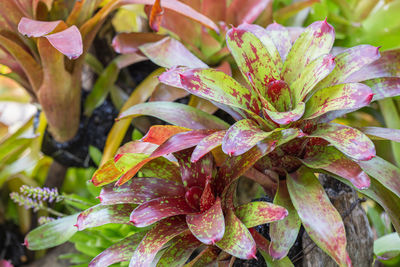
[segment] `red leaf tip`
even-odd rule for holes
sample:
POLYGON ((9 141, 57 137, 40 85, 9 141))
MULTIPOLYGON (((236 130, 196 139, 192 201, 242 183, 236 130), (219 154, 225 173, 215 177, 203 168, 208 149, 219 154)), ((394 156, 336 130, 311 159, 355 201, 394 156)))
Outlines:
POLYGON ((28 248, 29 248, 29 243, 26 237, 24 240, 24 241, 23 245, 28 248))
POLYGON ((114 158, 114 162, 117 162, 122 156, 122 154, 117 154, 114 158))
POLYGON ((258 260, 257 255, 256 257, 256 252, 254 251, 249 254, 247 256, 248 259, 254 259, 258 260))
POLYGON ((373 97, 373 96, 376 94, 372 93, 367 96, 366 100, 368 104, 372 101, 373 97))

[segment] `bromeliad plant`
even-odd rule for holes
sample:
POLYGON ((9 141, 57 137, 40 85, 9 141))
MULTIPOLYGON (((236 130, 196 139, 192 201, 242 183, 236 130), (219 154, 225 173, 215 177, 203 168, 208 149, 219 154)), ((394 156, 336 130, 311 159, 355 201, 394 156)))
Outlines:
MULTIPOLYGON (((343 182, 352 186, 381 205, 389 215, 396 230, 400 231, 399 204, 400 192, 399 169, 375 155, 374 145, 367 135, 357 129, 331 122, 335 118, 368 105, 372 101, 400 94, 400 78, 361 80, 352 77, 363 75, 363 68, 380 58, 378 48, 367 45, 362 45, 348 49, 334 57, 330 53, 335 37, 334 29, 325 21, 311 23, 292 44, 288 29, 274 23, 265 29, 255 25, 244 24, 227 32, 227 44, 247 83, 246 87, 224 73, 213 69, 193 69, 177 66, 158 77, 165 84, 182 88, 195 95, 211 101, 234 117, 238 121, 227 129, 216 131, 203 138, 195 138, 200 130, 194 130, 184 138, 181 132, 167 141, 169 147, 180 147, 187 139, 192 144, 197 144, 191 157, 191 162, 196 162, 210 151, 218 151, 220 145, 229 158, 222 165, 234 166, 240 162, 243 173, 251 166, 255 166, 248 171, 259 171, 248 176, 260 182, 268 192, 272 192, 275 204, 281 205, 289 211, 289 215, 285 220, 271 224, 269 254, 276 259, 282 259, 296 240, 301 223, 314 242, 336 261, 341 266, 350 266, 351 262, 346 250, 346 238, 342 219, 330 202, 314 173, 328 173, 343 182)), ((180 104, 161 102, 154 102, 134 106, 123 113, 121 118, 140 115, 155 116, 173 124, 194 129, 221 129, 221 125, 215 125, 215 120, 196 110, 180 104)), ((399 141, 400 130, 380 128, 365 128, 365 132, 370 136, 399 141)), ((120 182, 128 180, 136 174, 139 167, 135 166, 120 177, 120 182)))

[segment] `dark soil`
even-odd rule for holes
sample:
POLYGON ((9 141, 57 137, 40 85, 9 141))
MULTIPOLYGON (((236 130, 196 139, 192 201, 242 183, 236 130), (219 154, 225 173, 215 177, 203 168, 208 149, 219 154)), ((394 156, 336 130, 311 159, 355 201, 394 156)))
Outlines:
POLYGON ((10 261, 14 266, 18 266, 24 263, 28 260, 26 248, 23 245, 23 236, 19 233, 19 229, 15 224, 9 223, 4 224, 0 224, 0 260, 3 259, 10 261))

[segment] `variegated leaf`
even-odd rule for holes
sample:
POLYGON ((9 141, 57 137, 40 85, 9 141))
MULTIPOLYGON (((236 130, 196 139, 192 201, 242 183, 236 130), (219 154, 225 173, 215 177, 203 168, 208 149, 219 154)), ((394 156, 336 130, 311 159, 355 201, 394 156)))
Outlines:
POLYGON ((224 217, 221 205, 221 201, 220 198, 217 198, 214 204, 207 210, 198 214, 187 215, 186 218, 187 223, 190 230, 195 237, 203 243, 210 245, 215 243, 222 239, 224 235, 225 231, 225 224, 224 217))
POLYGON ((201 245, 201 242, 195 238, 189 230, 176 237, 172 242, 171 246, 167 249, 158 262, 156 266, 165 267, 179 267, 184 265, 187 261, 195 249, 201 245))
POLYGON ((129 224, 129 216, 132 211, 138 205, 130 204, 103 205, 99 204, 88 209, 80 213, 77 219, 76 227, 77 227, 79 231, 89 228, 99 226, 110 223, 129 224))
POLYGON ((114 159, 110 159, 97 170, 96 171, 93 176, 91 180, 92 183, 96 186, 102 186, 110 183, 118 179, 122 174, 122 172, 115 166, 114 159))
POLYGON ((153 159, 145 164, 140 168, 140 172, 146 177, 155 177, 164 179, 176 182, 180 184, 182 183, 181 175, 180 172, 179 168, 176 163, 177 162, 173 162, 168 159, 164 157, 161 157, 153 159))
MULTIPOLYGON (((285 257, 288 253, 290 248, 292 247, 296 240, 300 229, 301 222, 295 209, 291 201, 289 193, 287 187, 286 181, 280 181, 278 191, 275 196, 274 200, 274 204, 284 207, 288 212, 288 216, 280 221, 274 222, 270 224, 270 229, 269 233, 271 240, 270 246, 264 251, 268 252, 273 259, 281 259, 285 257)), ((258 246, 257 239, 256 241, 258 246)))
POLYGON ((172 124, 175 125, 191 129, 225 129, 229 127, 229 124, 218 118, 214 116, 207 113, 186 105, 178 103, 170 102, 163 102, 152 102, 139 104, 132 107, 128 109, 120 114, 119 119, 138 116, 143 115, 153 116, 172 124))
POLYGON ((379 157, 376 157, 368 161, 362 161, 358 162, 362 169, 377 180, 389 190, 396 194, 400 199, 400 169, 394 165, 379 157))
POLYGON ((373 97, 373 93, 369 87, 363 84, 359 83, 350 83, 346 84, 341 84, 321 89, 314 94, 306 103, 306 109, 304 115, 304 119, 312 119, 322 115, 330 111, 340 110, 347 109, 357 109, 369 105, 373 97))
POLYGON ((155 144, 160 145, 166 141, 168 139, 174 135, 179 133, 184 132, 190 131, 190 129, 183 127, 171 125, 152 125, 146 134, 141 140, 143 142, 147 142, 155 144))
POLYGON ((309 137, 319 137, 329 142, 339 150, 348 156, 357 160, 369 160, 374 157, 376 154, 374 145, 370 139, 364 134, 358 130, 350 127, 338 124, 332 123, 325 124, 319 124, 316 130, 311 133, 309 137))
POLYGON ((399 96, 400 94, 400 78, 398 77, 386 77, 382 78, 378 78, 365 81, 363 81, 363 83, 370 87, 372 91, 374 94, 372 101, 374 101, 382 99, 389 97, 399 96))
POLYGON ((153 199, 140 205, 132 211, 130 215, 130 219, 131 223, 138 227, 144 227, 166 218, 178 215, 193 213, 197 211, 195 210, 187 204, 185 197, 162 197, 153 199))
POLYGON ((236 215, 243 224, 248 228, 251 228, 263 224, 284 219, 288 215, 288 211, 284 208, 267 202, 258 201, 252 202, 239 206, 235 210, 236 215))
POLYGON ((269 117, 275 122, 282 125, 286 125, 292 122, 299 120, 303 115, 304 114, 306 105, 302 102, 299 102, 296 107, 295 109, 289 111, 283 112, 278 112, 265 109, 264 110, 269 117))
POLYGON ((198 143, 193 152, 191 157, 191 161, 194 162, 198 161, 199 159, 212 150, 217 147, 221 145, 223 139, 227 131, 226 130, 222 130, 209 135, 204 138, 198 143))
POLYGON ((185 192, 184 187, 180 184, 176 182, 158 178, 151 177, 149 178, 136 178, 131 180, 119 187, 114 187, 110 185, 103 187, 100 193, 99 198, 103 205, 115 204, 128 203, 140 204, 155 198, 164 197, 184 196, 185 192))
POLYGON ((305 67, 321 55, 328 54, 332 48, 335 37, 334 28, 325 21, 317 21, 307 27, 298 38, 297 38, 292 47, 283 66, 282 73, 284 79, 289 85, 299 78, 305 67))
POLYGON ((164 245, 176 236, 187 230, 186 222, 183 216, 175 216, 164 220, 160 222, 151 229, 142 240, 135 251, 130 261, 129 267, 144 266, 148 266, 151 264, 157 253, 164 245))
POLYGON ((294 173, 288 174, 287 179, 288 190, 293 204, 296 209, 305 229, 313 241, 323 250, 336 261, 339 266, 351 266, 351 261, 346 250, 346 235, 344 225, 341 216, 335 208, 330 202, 328 197, 318 180, 312 172, 306 168, 302 167, 294 173))
POLYGON ((391 129, 379 127, 365 127, 361 128, 361 131, 369 136, 376 138, 389 140, 397 142, 400 142, 400 130, 398 129, 391 129))
POLYGON ((313 145, 306 148, 306 154, 302 162, 310 168, 319 169, 325 170, 331 173, 335 174, 348 180, 356 187, 360 189, 367 189, 370 185, 370 179, 366 173, 362 171, 362 170, 358 164, 348 158, 342 153, 334 147, 328 146, 323 146, 313 145))
POLYGON ((237 156, 242 154, 246 152, 259 142, 269 136, 273 132, 267 132, 263 130, 258 126, 250 119, 245 119, 237 122, 229 128, 224 137, 222 141, 222 150, 230 156, 237 156))
POLYGON ((88 265, 90 267, 102 267, 111 265, 118 262, 129 261, 141 240, 145 236, 146 232, 140 232, 132 235, 114 244, 95 257, 88 265))
POLYGON ((271 39, 275 45, 278 51, 283 62, 285 61, 288 54, 290 50, 292 45, 291 44, 289 33, 287 29, 283 26, 275 22, 267 26, 266 30, 271 39))

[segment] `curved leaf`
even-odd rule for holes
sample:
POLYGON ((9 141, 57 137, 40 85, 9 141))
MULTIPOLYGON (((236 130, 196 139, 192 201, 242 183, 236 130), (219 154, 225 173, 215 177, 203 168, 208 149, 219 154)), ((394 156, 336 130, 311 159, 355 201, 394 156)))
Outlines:
POLYGON ((225 130, 221 130, 223 131, 218 131, 205 137, 198 143, 193 152, 191 158, 191 162, 195 162, 197 161, 206 154, 211 151, 215 148, 221 145, 223 139, 227 131, 225 130))
POLYGON ((348 156, 357 160, 369 160, 374 157, 376 154, 374 145, 370 139, 360 131, 350 127, 338 124, 332 123, 327 123, 325 124, 319 124, 316 130, 311 133, 309 137, 319 137, 329 142, 339 150, 348 156))
POLYGON ((92 207, 80 213, 77 219, 76 226, 79 231, 89 228, 95 227, 110 223, 129 224, 129 216, 132 211, 137 205, 129 204, 103 205, 100 204, 92 207))
POLYGON ((357 109, 366 106, 371 102, 373 95, 371 89, 367 86, 363 84, 359 83, 351 83, 347 84, 341 84, 321 89, 314 94, 306 103, 306 110, 304 116, 305 119, 310 119, 315 118, 330 111, 348 109, 357 109))
POLYGON ((168 242, 173 238, 188 229, 184 218, 180 216, 176 216, 164 220, 160 222, 156 225, 150 230, 148 232, 139 245, 135 251, 130 261, 129 267, 142 266, 149 266, 155 257, 158 251, 168 242))
POLYGON ((269 25, 268 25, 266 29, 267 33, 268 34, 275 45, 278 51, 283 62, 285 61, 288 54, 291 48, 291 42, 288 30, 283 26, 275 22, 269 25))
POLYGON ((70 59, 75 59, 82 55, 83 51, 82 37, 80 32, 77 27, 74 25, 65 30, 45 36, 52 45, 60 52, 66 56, 70 59))
POLYGON ((139 50, 139 46, 144 44, 151 43, 159 41, 166 36, 154 33, 131 32, 133 33, 121 33, 114 37, 112 41, 112 46, 114 50, 118 53, 122 54, 126 54, 137 53, 139 50))
POLYGON ((269 136, 273 132, 268 132, 264 131, 259 127, 250 119, 245 119, 239 121, 232 125, 226 133, 222 141, 222 150, 230 156, 237 156, 242 154, 246 152, 259 142, 269 136))
POLYGON ((304 227, 311 238, 315 243, 338 263, 339 266, 351 266, 351 261, 346 250, 346 235, 344 225, 342 219, 334 206, 330 203, 329 199, 320 183, 313 173, 306 168, 302 167, 294 173, 288 174, 287 179, 288 190, 293 204, 296 209, 304 227))
POLYGON ((114 244, 95 257, 88 265, 90 267, 100 267, 109 266, 115 263, 126 261, 129 261, 141 240, 145 236, 146 232, 140 232, 132 235, 114 244))
POLYGON ((60 24, 61 20, 53 21, 41 21, 30 19, 26 17, 22 17, 18 24, 18 32, 29 37, 41 37, 46 35, 50 33, 60 24))
POLYGON ((131 212, 130 219, 131 223, 138 227, 144 227, 152 224, 165 218, 174 216, 178 215, 194 213, 196 211, 188 205, 184 197, 161 197, 159 198, 153 199, 140 205, 135 209, 131 212))
POLYGON ((158 178, 153 177, 147 178, 138 178, 140 177, 131 180, 119 187, 114 187, 110 185, 103 187, 100 193, 99 198, 103 205, 115 204, 128 203, 140 204, 159 197, 165 197, 184 196, 185 192, 184 187, 180 184, 176 182, 158 178))
POLYGON ((325 54, 328 54, 332 48, 335 37, 334 28, 325 21, 317 21, 307 27, 298 38, 297 38, 292 47, 283 66, 282 73, 284 80, 289 84, 293 83, 297 79, 298 79, 306 66, 315 59, 325 54))
POLYGON ((24 243, 27 248, 31 250, 40 250, 49 248, 57 246, 69 240, 78 230, 75 226, 76 221, 78 217, 78 214, 74 214, 66 217, 61 218, 40 226, 29 232, 25 238, 24 243))
POLYGON ((175 125, 191 129, 225 129, 229 127, 229 124, 218 118, 214 116, 207 113, 186 105, 178 103, 168 102, 150 102, 133 106, 120 114, 118 118, 120 119, 142 115, 153 116, 172 124, 175 125))
POLYGON ((322 169, 337 175, 344 178, 348 180, 356 187, 360 189, 367 189, 370 185, 370 179, 366 173, 362 171, 359 165, 355 162, 347 158, 345 155, 335 148, 330 146, 320 146, 314 145, 307 148, 305 158, 300 160, 307 166, 311 168, 318 169, 322 169))
POLYGON ((170 125, 152 125, 146 134, 141 140, 143 142, 147 142, 155 144, 160 145, 166 141, 168 139, 174 135, 179 133, 184 132, 190 131, 190 129, 178 126, 170 125))
POLYGON ((362 130, 361 131, 369 136, 380 138, 397 142, 400 142, 400 130, 398 129, 393 129, 378 127, 364 127, 360 129, 362 130))
POLYGON ((257 201, 251 202, 240 206, 235 209, 236 215, 243 224, 248 228, 251 228, 263 224, 284 219, 288 215, 288 211, 284 208, 267 202, 257 201))
POLYGON ((215 246, 209 246, 204 249, 204 250, 200 252, 200 254, 196 256, 193 260, 186 264, 185 267, 195 267, 212 266, 216 266, 216 262, 219 254, 220 253, 220 249, 215 246))
POLYGON ((224 235, 225 231, 225 224, 224 217, 221 205, 221 201, 220 198, 217 198, 213 206, 206 211, 198 214, 187 215, 186 218, 187 223, 190 230, 195 237, 203 243, 209 245, 214 244, 220 240, 221 240, 224 235))
POLYGON ((389 97, 399 96, 400 94, 400 77, 387 77, 383 78, 379 78, 368 80, 362 82, 371 88, 374 95, 372 101, 380 100, 389 97))
POLYGON ((226 12, 227 16, 227 22, 237 25, 244 23, 253 23, 258 17, 268 6, 272 4, 270 0, 254 0, 246 1, 244 5, 243 0, 232 0, 226 12))
POLYGON ((301 222, 295 209, 292 203, 287 187, 286 181, 280 181, 278 189, 274 199, 274 204, 284 207, 288 212, 288 216, 282 220, 277 222, 270 223, 270 231, 269 233, 271 240, 270 246, 264 251, 268 252, 273 259, 281 259, 285 257, 288 253, 290 249, 296 241, 300 228, 301 222))
POLYGON ((296 107, 295 109, 289 111, 283 112, 277 112, 266 109, 264 109, 264 110, 271 119, 275 122, 282 125, 285 125, 298 120, 302 117, 305 111, 306 106, 303 102, 299 102, 296 107))
POLYGON ((102 186, 110 183, 118 179, 122 174, 122 172, 115 166, 114 159, 110 159, 99 168, 94 174, 91 180, 92 183, 96 186, 102 186))

